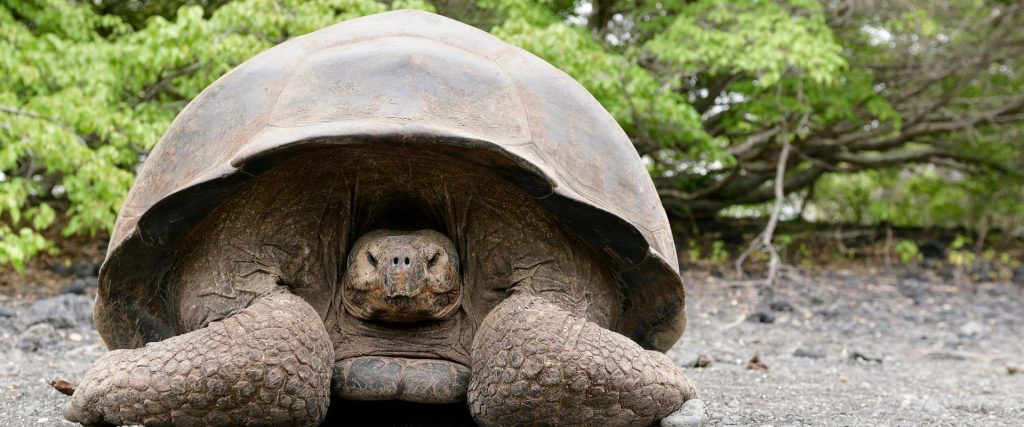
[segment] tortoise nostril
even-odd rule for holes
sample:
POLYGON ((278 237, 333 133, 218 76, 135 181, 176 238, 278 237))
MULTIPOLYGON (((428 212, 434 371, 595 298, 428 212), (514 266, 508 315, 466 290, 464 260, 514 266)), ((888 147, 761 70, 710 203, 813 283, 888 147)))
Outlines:
POLYGON ((394 258, 393 259, 393 265, 397 265, 398 263, 398 258, 396 257, 394 258))
POLYGON ((407 265, 411 264, 410 263, 410 260, 407 256, 404 260, 404 264, 407 265))

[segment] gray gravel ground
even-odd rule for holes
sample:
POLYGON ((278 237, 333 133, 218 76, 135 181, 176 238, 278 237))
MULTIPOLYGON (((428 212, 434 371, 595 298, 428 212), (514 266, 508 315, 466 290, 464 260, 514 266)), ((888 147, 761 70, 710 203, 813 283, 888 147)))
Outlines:
MULTIPOLYGON (((707 404, 713 425, 945 425, 1024 426, 1024 372, 1009 374, 1015 369, 1024 369, 1024 287, 1010 283, 957 284, 928 272, 841 271, 807 277, 791 271, 774 287, 735 284, 703 273, 688 273, 690 325, 684 338, 668 353, 685 369, 707 404), (747 370, 747 362, 758 351, 767 370, 747 370), (714 361, 708 368, 692 368, 701 353, 714 361)), ((23 426, 72 425, 61 419, 60 409, 67 398, 46 384, 53 379, 81 380, 90 363, 106 351, 93 327, 90 315, 92 296, 87 295, 67 294, 39 300, 14 300, 0 295, 0 425, 23 426)))
POLYGON ((687 370, 707 404, 713 425, 752 425, 797 426, 809 425, 886 426, 933 425, 1024 426, 1024 372, 1010 373, 1024 365, 1024 287, 1011 283, 951 284, 930 273, 840 271, 823 276, 807 278, 792 273, 775 287, 737 286, 709 277, 690 277, 690 324, 687 333, 669 354, 679 365, 690 366, 700 352, 714 360, 709 368, 687 370), (769 370, 747 370, 747 361, 758 351, 769 370))
POLYGON ((60 410, 67 397, 54 390, 47 382, 56 379, 78 380, 83 377, 92 362, 107 351, 93 326, 91 316, 92 297, 78 294, 63 294, 56 297, 31 301, 0 301, 0 426, 36 426, 77 425, 63 420, 60 410))

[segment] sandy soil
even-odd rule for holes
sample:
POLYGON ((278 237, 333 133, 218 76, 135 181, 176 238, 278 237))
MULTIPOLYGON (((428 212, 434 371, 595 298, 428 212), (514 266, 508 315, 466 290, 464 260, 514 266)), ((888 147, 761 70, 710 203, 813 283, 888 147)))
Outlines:
MULTIPOLYGON (((958 283, 927 271, 879 271, 859 269, 806 276, 790 270, 774 287, 740 284, 716 278, 705 272, 688 273, 690 326, 685 336, 669 353, 686 371, 708 405, 712 425, 947 425, 1024 426, 1024 372, 1011 373, 1024 369, 1024 287, 1011 283, 958 283), (758 352, 767 370, 748 370, 748 360, 758 352), (693 368, 699 354, 713 361, 709 367, 693 368)), ((18 299, 0 294, 0 425, 25 426, 71 425, 60 418, 60 408, 67 399, 46 383, 55 379, 80 380, 91 362, 106 351, 89 318, 93 290, 87 281, 63 288, 66 293, 54 297, 18 299)))

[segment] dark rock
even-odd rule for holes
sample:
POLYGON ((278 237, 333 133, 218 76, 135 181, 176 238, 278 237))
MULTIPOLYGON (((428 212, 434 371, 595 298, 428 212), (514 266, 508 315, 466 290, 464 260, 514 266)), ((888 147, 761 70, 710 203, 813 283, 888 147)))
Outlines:
POLYGON ((47 268, 57 274, 63 276, 74 276, 79 278, 92 277, 97 276, 99 266, 97 263, 87 259, 82 259, 69 266, 59 263, 50 264, 47 268))
POLYGON ((0 318, 7 318, 14 317, 16 313, 12 310, 8 308, 0 306, 0 318))
POLYGON ((1005 284, 997 285, 993 286, 987 289, 986 293, 990 296, 998 298, 1005 298, 1009 299, 1014 297, 1015 291, 1010 284, 1005 284))
POLYGON ((40 300, 25 308, 16 320, 21 329, 26 329, 34 324, 45 323, 57 328, 69 328, 77 326, 92 325, 91 299, 82 295, 68 294, 63 294, 55 297, 40 300))
POLYGON ((841 313, 837 310, 827 309, 816 310, 816 314, 827 320, 833 320, 840 317, 841 313))
POLYGON ((935 270, 940 268, 943 264, 942 260, 931 258, 925 258, 920 265, 925 268, 931 270, 935 270))
POLYGON ((48 264, 47 268, 51 271, 59 275, 64 276, 68 276, 72 274, 70 268, 60 263, 48 264))
POLYGON ((20 350, 27 352, 35 352, 44 348, 54 346, 59 340, 56 330, 52 325, 45 323, 39 323, 31 326, 22 333, 19 337, 15 347, 20 350))
POLYGON ((1020 267, 1016 268, 1013 272, 1012 276, 1012 280, 1016 285, 1024 286, 1024 264, 1020 267))
POLYGON ((794 311, 794 307, 787 301, 783 300, 777 300, 772 302, 769 306, 771 310, 779 312, 790 312, 794 311))
POLYGON ((929 259, 942 260, 946 259, 946 247, 942 243, 932 240, 926 240, 919 245, 918 249, 924 259, 929 259))
POLYGON ((88 290, 97 288, 97 280, 94 276, 89 278, 80 278, 64 284, 61 289, 61 293, 70 294, 75 294, 84 295, 88 290))
POLYGON ((880 365, 884 361, 880 358, 869 356, 865 354, 858 351, 854 351, 854 352, 850 354, 850 359, 858 361, 863 361, 873 363, 879 363, 880 365))
POLYGON ((947 360, 960 361, 967 360, 968 356, 964 352, 955 350, 941 350, 937 351, 929 352, 925 357, 932 360, 947 360))
POLYGON ((794 351, 793 355, 797 357, 815 359, 823 359, 826 355, 826 350, 819 348, 809 348, 799 347, 794 351))
POLYGON ((80 278, 91 277, 95 277, 98 273, 98 265, 92 261, 86 260, 80 260, 71 266, 70 270, 73 275, 80 278))
POLYGON ((919 272, 913 270, 909 270, 904 272, 899 278, 901 284, 908 281, 917 282, 925 282, 929 279, 919 272))
POLYGON ((775 315, 769 312, 758 311, 752 314, 748 318, 748 320, 760 323, 770 324, 774 322, 776 319, 775 315))
POLYGON ((904 296, 912 300, 915 305, 922 305, 927 301, 928 293, 924 288, 923 283, 915 280, 908 280, 900 283, 898 290, 904 296))
POLYGON ((989 264, 985 263, 979 267, 976 273, 976 282, 992 282, 992 273, 991 275, 992 270, 989 264))

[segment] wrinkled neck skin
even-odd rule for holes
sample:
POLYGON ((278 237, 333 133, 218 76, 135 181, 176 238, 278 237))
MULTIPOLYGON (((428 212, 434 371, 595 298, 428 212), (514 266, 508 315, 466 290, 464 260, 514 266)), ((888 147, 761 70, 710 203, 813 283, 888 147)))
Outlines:
POLYGON ((483 319, 495 306, 513 292, 538 295, 601 326, 615 328, 620 302, 616 282, 593 251, 516 187, 484 168, 421 149, 376 146, 359 149, 347 147, 343 154, 315 153, 295 157, 261 174, 201 222, 178 248, 173 269, 166 279, 179 333, 191 331, 231 314, 283 284, 310 303, 321 316, 334 343, 336 360, 369 355, 440 359, 467 365, 473 336, 483 319), (458 260, 458 292, 445 295, 454 302, 436 314, 427 309, 389 317, 388 311, 362 312, 346 302, 343 290, 352 252, 360 238, 379 229, 398 234, 428 229, 447 238, 458 260))

